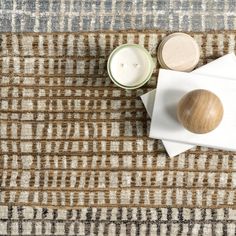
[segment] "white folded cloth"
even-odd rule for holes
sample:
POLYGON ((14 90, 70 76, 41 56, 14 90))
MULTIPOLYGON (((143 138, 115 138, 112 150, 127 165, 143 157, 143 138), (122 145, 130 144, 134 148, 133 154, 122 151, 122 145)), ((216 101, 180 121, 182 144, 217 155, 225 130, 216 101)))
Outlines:
MULTIPOLYGON (((223 78, 228 79, 236 79, 236 58, 234 53, 231 53, 224 56, 193 71, 190 73, 196 74, 214 76, 223 78)), ((177 142, 162 140, 168 154, 168 155, 172 157, 178 155, 183 152, 194 147, 194 145, 177 142)), ((152 117, 152 113, 155 97, 156 91, 155 89, 141 96, 141 98, 148 113, 150 117, 152 117)))

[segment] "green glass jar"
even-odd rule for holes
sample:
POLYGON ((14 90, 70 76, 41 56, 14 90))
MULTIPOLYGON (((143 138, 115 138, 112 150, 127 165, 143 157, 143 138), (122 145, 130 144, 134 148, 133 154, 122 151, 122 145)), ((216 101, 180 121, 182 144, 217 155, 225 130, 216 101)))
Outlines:
POLYGON ((137 44, 125 44, 118 47, 110 54, 107 65, 108 74, 112 81, 118 86, 125 89, 134 89, 138 88, 142 86, 150 79, 154 69, 154 63, 153 59, 148 51, 143 47, 137 44))

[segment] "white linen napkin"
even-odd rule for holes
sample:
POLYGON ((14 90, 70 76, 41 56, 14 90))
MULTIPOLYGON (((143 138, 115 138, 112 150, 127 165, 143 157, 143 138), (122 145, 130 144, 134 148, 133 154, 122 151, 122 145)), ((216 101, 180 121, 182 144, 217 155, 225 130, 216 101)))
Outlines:
MULTIPOLYGON (((224 56, 193 71, 190 73, 199 74, 213 76, 221 77, 227 79, 236 79, 236 58, 234 53, 231 53, 224 56)), ((178 155, 183 152, 194 147, 194 145, 164 140, 162 140, 163 144, 164 145, 169 156, 172 157, 178 155)), ((155 97, 156 91, 155 89, 141 96, 141 98, 148 113, 150 117, 152 117, 152 113, 155 97)))

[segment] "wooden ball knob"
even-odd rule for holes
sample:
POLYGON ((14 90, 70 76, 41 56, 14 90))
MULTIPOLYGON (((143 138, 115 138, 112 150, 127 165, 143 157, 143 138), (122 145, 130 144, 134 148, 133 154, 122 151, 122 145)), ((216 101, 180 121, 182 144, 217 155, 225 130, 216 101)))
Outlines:
POLYGON ((223 117, 223 106, 219 98, 213 93, 207 90, 199 89, 198 90, 194 90, 188 93, 182 97, 178 104, 177 109, 177 116, 180 123, 188 130, 194 133, 201 134, 207 133, 215 129, 220 123, 223 117))

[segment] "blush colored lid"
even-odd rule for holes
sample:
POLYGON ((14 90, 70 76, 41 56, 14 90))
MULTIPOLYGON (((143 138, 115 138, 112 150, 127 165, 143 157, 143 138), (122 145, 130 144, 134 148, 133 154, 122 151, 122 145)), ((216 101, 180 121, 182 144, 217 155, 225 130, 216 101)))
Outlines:
POLYGON ((160 45, 159 45, 157 54, 159 62, 162 68, 180 71, 190 71, 194 69, 198 63, 199 62, 200 52, 199 47, 197 43, 192 37, 187 34, 183 33, 174 33, 164 38, 160 45))

